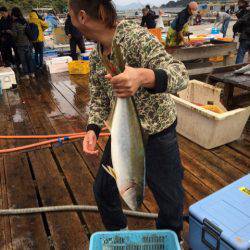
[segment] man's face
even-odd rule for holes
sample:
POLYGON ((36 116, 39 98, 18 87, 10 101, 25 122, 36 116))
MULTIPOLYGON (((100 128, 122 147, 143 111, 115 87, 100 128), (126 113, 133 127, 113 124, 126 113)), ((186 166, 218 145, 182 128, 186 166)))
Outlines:
POLYGON ((86 11, 81 11, 77 14, 75 14, 75 13, 69 5, 69 14, 71 18, 71 21, 73 25, 74 26, 82 33, 87 40, 92 40, 92 39, 89 35, 88 28, 86 24, 88 21, 89 20, 85 12, 86 11))
POLYGON ((1 13, 0 11, 0 16, 5 18, 8 17, 8 12, 2 11, 1 13))
POLYGON ((148 8, 147 10, 144 10, 143 12, 143 16, 147 16, 149 12, 148 8))

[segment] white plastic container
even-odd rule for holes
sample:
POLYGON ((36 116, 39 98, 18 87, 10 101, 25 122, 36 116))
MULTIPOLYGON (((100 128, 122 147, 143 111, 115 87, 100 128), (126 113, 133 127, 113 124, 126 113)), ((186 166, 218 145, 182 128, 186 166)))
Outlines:
POLYGON ((67 72, 68 70, 68 63, 72 61, 72 58, 68 56, 63 56, 65 57, 59 57, 53 58, 46 60, 45 59, 45 63, 49 72, 52 74, 54 73, 58 73, 67 72))
POLYGON ((13 70, 11 69, 13 68, 7 67, 0 67, 0 78, 3 91, 4 89, 8 89, 12 88, 12 85, 16 85, 17 84, 15 74, 13 70))
POLYGON ((177 132, 185 137, 207 149, 211 149, 234 141, 240 138, 250 115, 250 107, 238 109, 231 111, 227 111, 220 102, 220 98, 221 90, 205 83, 193 80, 195 81, 190 81, 189 85, 187 89, 179 93, 179 97, 173 96, 172 97, 176 103, 178 115, 178 121, 177 132), (221 108, 226 113, 219 114, 205 109, 193 103, 196 103, 206 105, 208 101, 213 101, 215 106, 216 105, 221 108))

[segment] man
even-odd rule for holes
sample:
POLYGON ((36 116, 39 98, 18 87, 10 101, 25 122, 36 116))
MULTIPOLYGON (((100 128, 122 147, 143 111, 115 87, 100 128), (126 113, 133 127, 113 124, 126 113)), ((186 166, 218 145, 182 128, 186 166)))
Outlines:
POLYGON ((143 27, 145 27, 145 24, 148 29, 152 29, 156 28, 156 22, 155 20, 160 17, 159 16, 154 14, 156 13, 151 10, 147 8, 145 8, 142 10, 143 14, 141 25, 143 27))
POLYGON ((247 11, 248 3, 246 0, 239 0, 238 3, 238 13, 237 11, 236 15, 238 19, 242 18, 246 13, 247 15, 247 11))
POLYGON ((222 25, 221 32, 223 35, 223 37, 226 37, 227 32, 229 24, 231 20, 231 16, 228 13, 224 12, 217 12, 216 17, 216 19, 215 26, 220 27, 218 26, 222 25))
POLYGON ((166 42, 167 46, 173 47, 174 46, 178 46, 185 45, 186 43, 184 36, 187 34, 189 29, 188 24, 190 17, 196 14, 198 9, 198 4, 195 2, 191 2, 183 11, 182 10, 171 24, 167 34, 167 38, 166 42))
POLYGON ((12 54, 13 40, 11 33, 12 25, 12 19, 6 7, 1 7, 0 10, 0 14, 2 17, 0 21, 0 43, 2 59, 5 67, 8 67, 14 64, 14 59, 12 54))
MULTIPOLYGON (((236 64, 240 64, 244 62, 244 58, 247 51, 250 51, 250 10, 248 9, 246 9, 245 15, 244 15, 240 18, 239 19, 233 27, 234 34, 239 33, 240 35, 239 41, 240 43, 236 60, 236 64)), ((249 62, 249 57, 248 60, 249 62)))
POLYGON ((78 29, 74 27, 71 21, 71 18, 69 14, 67 17, 67 19, 65 25, 65 32, 67 36, 68 36, 70 40, 70 44, 71 56, 73 60, 78 60, 77 49, 77 45, 82 53, 85 53, 85 46, 83 37, 81 32, 77 30, 78 29))

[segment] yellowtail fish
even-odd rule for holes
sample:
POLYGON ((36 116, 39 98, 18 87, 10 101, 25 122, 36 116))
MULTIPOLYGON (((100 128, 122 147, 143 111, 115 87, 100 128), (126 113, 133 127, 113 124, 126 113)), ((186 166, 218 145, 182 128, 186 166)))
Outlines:
MULTIPOLYGON (((141 206, 144 197, 145 179, 145 153, 143 137, 141 126, 137 113, 133 98, 117 98, 107 125, 110 129, 111 135, 111 152, 113 168, 109 166, 103 166, 104 168, 116 181, 119 192, 122 198, 131 210, 136 210, 141 206)), ((114 45, 113 52, 116 59, 116 63, 115 67, 108 62, 108 58, 102 60, 107 69, 112 75, 122 73, 126 67, 119 47, 114 45), (118 70, 114 74, 114 68, 118 70)))

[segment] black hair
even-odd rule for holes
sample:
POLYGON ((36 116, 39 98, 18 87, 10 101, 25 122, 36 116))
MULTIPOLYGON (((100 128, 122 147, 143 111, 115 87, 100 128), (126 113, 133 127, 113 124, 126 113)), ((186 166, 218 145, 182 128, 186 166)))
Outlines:
POLYGON ((146 8, 150 10, 151 9, 150 5, 146 5, 146 8))
POLYGON ((11 15, 12 17, 16 17, 18 22, 21 22, 19 23, 23 24, 27 23, 24 17, 23 16, 23 15, 21 11, 18 7, 14 7, 13 9, 12 7, 11 15))
POLYGON ((1 8, 0 6, 0 12, 7 12, 8 11, 6 7, 2 6, 1 8))
POLYGON ((86 0, 69 0, 69 4, 75 13, 77 14, 82 10, 83 10, 92 18, 96 20, 99 20, 105 23, 106 27, 110 28, 114 28, 116 26, 117 16, 116 10, 112 1, 113 0, 90 0, 92 1, 86 0))

